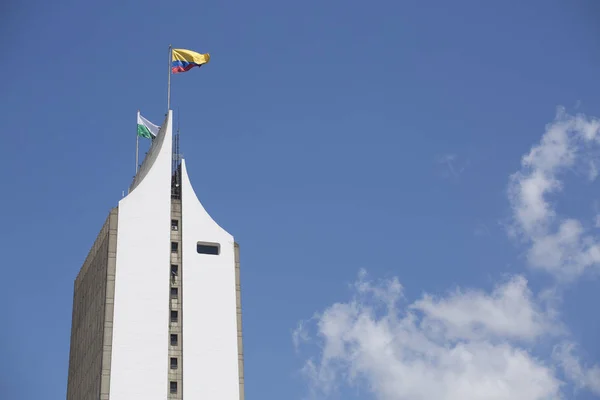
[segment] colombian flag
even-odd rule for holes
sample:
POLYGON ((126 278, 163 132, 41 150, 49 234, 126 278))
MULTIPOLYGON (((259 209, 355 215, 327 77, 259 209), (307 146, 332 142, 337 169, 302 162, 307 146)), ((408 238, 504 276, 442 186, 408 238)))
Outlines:
POLYGON ((188 71, 189 70, 194 67, 199 67, 209 62, 210 58, 210 54, 202 54, 192 51, 184 49, 172 49, 172 73, 174 74, 188 71))

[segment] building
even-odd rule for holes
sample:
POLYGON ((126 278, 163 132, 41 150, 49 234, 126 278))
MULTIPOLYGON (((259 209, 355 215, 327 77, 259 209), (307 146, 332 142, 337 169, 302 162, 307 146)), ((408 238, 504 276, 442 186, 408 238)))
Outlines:
POLYGON ((243 400, 244 394, 239 267, 239 248, 233 237, 213 220, 199 201, 191 185, 184 160, 179 161, 173 150, 178 147, 177 137, 173 146, 172 111, 169 112, 127 194, 109 214, 75 281, 67 392, 67 400, 136 400, 199 399, 243 400))

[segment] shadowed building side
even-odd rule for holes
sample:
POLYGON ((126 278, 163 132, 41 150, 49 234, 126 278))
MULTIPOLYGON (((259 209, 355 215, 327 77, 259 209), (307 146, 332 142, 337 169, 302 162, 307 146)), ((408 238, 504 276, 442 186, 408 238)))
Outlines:
POLYGON ((117 224, 117 211, 115 207, 110 213, 87 257, 74 283, 74 291, 67 391, 67 400, 109 400, 109 387, 110 357, 112 338, 112 326, 117 224))

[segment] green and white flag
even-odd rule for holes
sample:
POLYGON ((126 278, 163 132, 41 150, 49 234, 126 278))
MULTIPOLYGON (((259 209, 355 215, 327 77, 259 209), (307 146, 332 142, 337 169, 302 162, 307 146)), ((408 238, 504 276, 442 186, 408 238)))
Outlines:
POLYGON ((137 119, 137 135, 140 137, 151 139, 155 138, 157 135, 160 127, 155 125, 143 117, 138 110, 137 119))

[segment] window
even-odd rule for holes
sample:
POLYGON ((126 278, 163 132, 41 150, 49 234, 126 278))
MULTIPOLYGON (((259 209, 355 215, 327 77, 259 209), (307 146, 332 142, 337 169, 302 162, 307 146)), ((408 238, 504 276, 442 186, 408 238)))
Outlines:
POLYGON ((176 231, 178 231, 178 220, 171 220, 171 230, 176 231))
POLYGON ((170 342, 171 346, 178 346, 178 335, 176 334, 171 334, 170 337, 170 342))
POLYGON ((176 242, 171 242, 171 252, 176 253, 178 252, 178 243, 176 242))
POLYGON ((220 253, 220 246, 218 243, 198 242, 197 245, 197 252, 201 254, 215 255, 219 255, 220 253))
POLYGON ((170 321, 173 322, 178 322, 178 311, 174 310, 171 310, 170 315, 170 321))
POLYGON ((170 384, 170 393, 172 394, 176 394, 177 392, 177 382, 175 381, 171 381, 170 384))
POLYGON ((171 264, 171 282, 175 282, 178 275, 178 265, 171 264))
POLYGON ((176 287, 171 287, 170 292, 170 297, 173 299, 177 299, 178 297, 178 288, 176 287))
POLYGON ((170 359, 170 369, 177 369, 178 367, 178 359, 174 357, 173 357, 171 358, 170 359))

